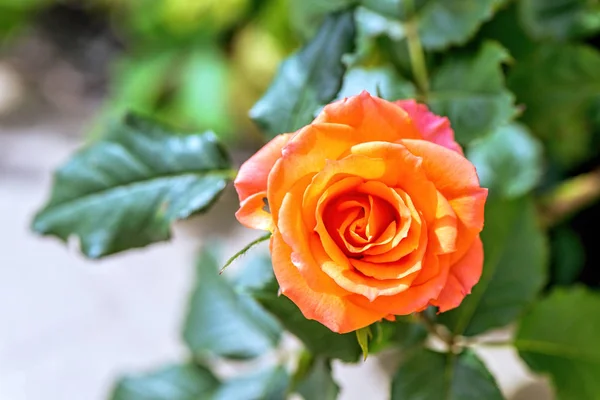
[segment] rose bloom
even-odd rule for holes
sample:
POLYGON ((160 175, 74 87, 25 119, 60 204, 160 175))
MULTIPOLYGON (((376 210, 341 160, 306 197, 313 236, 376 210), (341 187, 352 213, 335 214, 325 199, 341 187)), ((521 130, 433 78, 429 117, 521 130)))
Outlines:
POLYGON ((316 320, 338 333, 350 332, 382 319, 421 311, 430 305, 437 306, 441 312, 457 307, 478 281, 482 273, 483 251, 479 234, 483 227, 484 211, 487 189, 481 188, 474 166, 465 158, 447 119, 434 115, 423 105, 411 100, 389 102, 364 93, 327 105, 313 122, 294 133, 278 135, 241 166, 235 184, 241 204, 236 216, 244 226, 272 231, 270 246, 274 271, 282 293, 298 306, 306 318, 316 320))

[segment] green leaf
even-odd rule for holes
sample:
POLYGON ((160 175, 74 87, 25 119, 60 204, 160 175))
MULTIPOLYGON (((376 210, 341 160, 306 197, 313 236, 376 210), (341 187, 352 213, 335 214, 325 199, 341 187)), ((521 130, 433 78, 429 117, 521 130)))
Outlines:
POLYGON ((169 69, 173 67, 177 55, 172 50, 163 52, 152 52, 148 54, 133 55, 119 60, 115 69, 115 75, 111 84, 111 94, 108 100, 109 108, 121 113, 131 109, 141 112, 148 113, 154 112, 160 97, 164 92, 169 69))
MULTIPOLYGON (((453 45, 463 45, 475 34, 483 23, 491 18, 497 9, 508 1, 506 0, 407 0, 415 2, 415 14, 414 18, 417 24, 418 32, 423 48, 427 50, 443 50, 453 45)), ((410 15, 406 0, 362 0, 361 4, 365 7, 389 18, 403 21, 405 25, 409 24, 410 15)), ((399 35, 395 35, 396 39, 400 39, 399 35)))
POLYGON ((516 64, 509 77, 508 84, 515 93, 519 103, 526 105, 522 119, 532 130, 535 135, 543 139, 551 157, 562 165, 568 167, 585 159, 593 153, 591 129, 593 121, 594 101, 600 100, 600 53, 593 48, 580 45, 544 45, 538 47, 528 58, 516 64))
POLYGON ((47 235, 53 235, 65 240, 71 236, 78 236, 83 253, 91 259, 169 239, 171 223, 207 209, 211 206, 232 177, 229 158, 212 133, 194 134, 182 134, 170 131, 148 120, 130 116, 120 123, 110 126, 103 139, 78 152, 56 172, 50 202, 34 217, 33 228, 36 232, 47 235))
POLYGON ((325 358, 316 358, 313 362, 309 369, 296 387, 294 391, 302 396, 306 400, 318 399, 321 400, 337 400, 339 392, 339 387, 332 377, 331 365, 325 358))
POLYGON ((422 348, 417 351, 408 354, 401 364, 392 381, 391 400, 417 399, 422 400, 501 400, 503 397, 494 379, 485 366, 471 350, 467 350, 456 356, 449 354, 444 354, 422 348))
POLYGON ((333 332, 323 325, 316 321, 306 319, 296 305, 286 297, 277 295, 278 288, 275 282, 271 282, 268 286, 253 292, 253 296, 267 311, 276 316, 285 329, 300 339, 308 350, 317 356, 336 359, 346 362, 356 362, 361 354, 361 350, 358 344, 354 333, 342 334, 338 334, 333 332))
POLYGON ((428 336, 428 332, 424 325, 417 322, 414 316, 396 316, 396 321, 382 321, 372 325, 374 333, 373 338, 369 345, 369 349, 370 353, 376 353, 391 346, 396 346, 408 350, 423 343, 428 336))
POLYGON ((507 6, 496 13, 492 20, 483 25, 476 40, 487 40, 496 41, 506 48, 513 58, 518 61, 527 56, 537 48, 538 43, 529 37, 522 27, 518 14, 518 2, 512 1, 507 6), (511 29, 506 29, 508 25, 511 29))
POLYGON ((259 372, 229 380, 222 385, 210 400, 252 400, 256 399, 265 400, 285 400, 288 388, 290 379, 288 374, 283 367, 278 366, 268 369, 259 371, 259 372))
POLYGON ((592 35, 600 31, 600 5, 597 1, 583 0, 522 0, 519 2, 521 19, 524 26, 533 37, 540 38, 563 39, 583 37, 592 35))
POLYGON ((482 187, 490 188, 490 195, 508 198, 514 198, 524 195, 537 185, 542 175, 543 151, 541 144, 530 134, 524 126, 513 123, 496 129, 493 133, 474 142, 467 152, 468 158, 475 165, 482 187))
POLYGON ((217 275, 218 265, 214 257, 209 252, 203 252, 199 258, 197 265, 197 282, 189 304, 188 311, 183 331, 183 338, 193 353, 199 356, 214 355, 240 359, 250 358, 259 356, 275 346, 279 341, 281 334, 281 329, 273 318, 262 310, 249 295, 237 292, 224 276, 217 275))
POLYGON ((550 246, 551 250, 551 271, 552 283, 560 285, 569 285, 575 282, 583 269, 585 265, 586 261, 585 249, 578 235, 572 229, 565 227, 553 229, 550 246))
POLYGON ((481 25, 492 17, 494 13, 507 0, 430 0, 417 12, 418 30, 423 48, 430 50, 443 50, 452 45, 461 45, 466 43, 477 31, 481 25))
MULTIPOLYGON (((401 20, 405 20, 409 17, 406 5, 406 0, 361 0, 360 4, 368 9, 388 17, 401 20)), ((415 5, 417 9, 421 8, 428 0, 410 0, 415 1, 415 5)))
POLYGON ((546 280, 548 252, 545 234, 538 227, 536 210, 531 200, 527 197, 509 201, 491 200, 486 204, 485 225, 482 235, 485 258, 482 277, 479 282, 458 308, 441 314, 438 320, 456 334, 470 336, 482 333, 490 329, 504 326, 515 320, 536 297, 546 280))
POLYGON ((211 129, 222 134, 230 134, 233 128, 233 121, 230 111, 231 107, 229 95, 231 78, 227 58, 216 49, 204 45, 205 48, 194 50, 185 55, 184 61, 177 73, 177 87, 165 112, 170 118, 184 124, 202 129, 211 129))
POLYGON ((367 359, 369 352, 369 341, 372 339, 373 335, 369 326, 362 328, 355 331, 358 343, 362 351, 363 356, 363 360, 367 359))
POLYGON ((416 94, 415 88, 413 84, 399 75, 391 65, 371 68, 356 67, 349 69, 344 77, 343 85, 336 98, 340 99, 360 94, 364 90, 390 101, 406 98, 414 98, 416 94))
POLYGON ((572 287, 567 289, 556 289, 546 298, 536 303, 520 322, 514 343, 520 355, 534 372, 550 375, 557 390, 557 399, 598 399, 600 392, 600 347, 598 343, 598 333, 600 329, 600 294, 583 287, 572 287))
POLYGON ((514 105, 514 97, 505 87, 501 65, 509 59, 509 55, 499 44, 492 42, 486 42, 475 55, 463 55, 449 58, 433 75, 431 83, 431 92, 427 99, 429 105, 434 113, 447 116, 450 120, 458 141, 463 144, 467 144, 476 138, 485 136, 512 119, 516 112, 514 105))
POLYGON ((290 0, 289 2, 291 23, 294 29, 302 34, 306 38, 312 37, 318 30, 319 26, 323 21, 326 15, 332 13, 342 10, 351 6, 357 0, 330 0, 326 1, 318 0, 290 0))
POLYGON ((393 39, 398 40, 402 39, 406 36, 405 27, 402 21, 392 17, 392 18, 385 12, 378 11, 378 8, 366 5, 367 1, 363 0, 364 7, 357 7, 355 13, 357 36, 365 38, 373 38, 378 36, 385 35, 393 39))
POLYGON ((209 370, 201 366, 189 365, 177 365, 168 367, 149 373, 121 378, 116 385, 111 396, 111 400, 195 400, 203 398, 209 398, 219 385, 219 381, 209 370))
POLYGON ((352 51, 354 40, 355 27, 352 12, 337 13, 327 17, 314 39, 301 50, 287 59, 282 63, 274 80, 267 92, 254 106, 250 112, 251 117, 265 132, 270 139, 280 133, 293 132, 308 124, 314 119, 315 113, 319 108, 333 100, 340 89, 345 69, 341 59, 343 55, 352 51))
POLYGON ((237 271, 236 275, 231 278, 232 282, 237 291, 253 293, 251 292, 255 290, 259 290, 272 283, 274 279, 274 273, 270 257, 262 254, 258 256, 252 256, 247 259, 242 267, 237 271))

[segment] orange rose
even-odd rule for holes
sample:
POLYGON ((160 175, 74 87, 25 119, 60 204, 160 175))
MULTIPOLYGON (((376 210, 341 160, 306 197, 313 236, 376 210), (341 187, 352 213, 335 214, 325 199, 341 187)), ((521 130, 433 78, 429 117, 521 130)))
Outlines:
POLYGON ((293 134, 283 134, 276 137, 242 165, 235 182, 241 205, 235 217, 245 226, 272 231, 271 248, 274 271, 282 292, 296 304, 307 318, 317 320, 335 332, 344 333, 364 327, 383 318, 421 311, 429 305, 438 306, 441 312, 457 307, 478 281, 482 272, 483 252, 479 234, 482 229, 487 190, 480 187, 474 166, 465 158, 447 119, 432 114, 425 106, 409 100, 392 103, 364 93, 327 105, 314 122, 293 134))

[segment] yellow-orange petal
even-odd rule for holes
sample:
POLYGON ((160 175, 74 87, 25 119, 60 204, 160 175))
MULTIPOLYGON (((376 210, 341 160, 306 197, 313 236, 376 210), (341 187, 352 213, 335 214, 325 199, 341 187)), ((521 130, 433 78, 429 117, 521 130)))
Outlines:
POLYGON ((316 320, 336 333, 347 333, 367 326, 387 316, 389 312, 379 312, 363 308, 348 300, 346 296, 317 292, 309 287, 303 277, 291 262, 291 250, 282 239, 276 229, 270 242, 274 272, 282 293, 296 304, 306 318, 316 320))
POLYGON ((488 192, 487 189, 482 188, 467 196, 453 199, 449 202, 458 218, 457 225, 457 234, 456 251, 451 256, 451 264, 462 258, 462 257, 468 249, 473 241, 483 229, 484 207, 488 192))
POLYGON ((432 113, 425 104, 421 104, 412 99, 395 101, 394 103, 407 112, 420 133, 425 140, 441 145, 462 155, 463 153, 461 146, 455 141, 454 132, 451 127, 450 120, 446 117, 441 117, 432 113))
POLYGON ((235 214, 238 221, 243 225, 249 228, 272 231, 274 227, 273 224, 273 220, 271 214, 265 210, 266 191, 263 191, 250 196, 241 202, 239 210, 235 214))
POLYGON ((277 226, 280 236, 283 240, 291 249, 291 262, 297 269, 311 289, 320 292, 325 292, 342 296, 348 293, 338 285, 326 274, 321 270, 312 253, 310 246, 311 237, 318 235, 312 230, 306 227, 301 218, 301 214, 297 211, 301 205, 302 193, 306 183, 303 181, 310 180, 308 177, 296 183, 290 191, 286 194, 279 212, 279 222, 277 226))
MULTIPOLYGON (((350 263, 359 271, 363 274, 378 279, 396 279, 403 278, 421 270, 424 256, 427 250, 428 243, 428 237, 427 232, 424 228, 421 232, 419 244, 417 248, 407 255, 391 262, 376 262, 368 261, 373 257, 364 257, 361 259, 350 259, 350 263)), ((418 277, 413 275, 411 282, 418 277)))
POLYGON ((439 307, 439 311, 442 312, 458 307, 466 295, 470 293, 472 288, 479 280, 481 276, 483 265, 483 244, 478 236, 469 249, 459 261, 451 265, 447 281, 443 289, 437 299, 434 300, 430 303, 439 307))
POLYGON ((472 163, 459 154, 443 147, 430 142, 410 140, 403 140, 402 142, 410 152, 423 159, 423 168, 428 178, 451 206, 457 216, 457 237, 456 250, 452 257, 452 262, 456 261, 467 251, 470 244, 483 227, 485 202, 488 190, 480 187, 475 168, 472 163))
POLYGON ((470 161, 456 152, 434 143, 422 140, 415 140, 405 139, 400 142, 414 155, 423 159, 422 166, 429 180, 434 183, 437 190, 449 201, 458 197, 462 197, 480 189, 479 179, 474 166, 470 161))
POLYGON ((435 247, 432 250, 439 254, 444 254, 456 251, 457 247, 457 238, 458 234, 457 219, 455 212, 450 203, 438 192, 436 219, 433 225, 434 237, 435 240, 431 240, 431 245, 435 247))
POLYGON ((311 241, 311 251, 321 269, 337 283, 342 288, 351 293, 359 294, 372 301, 381 296, 387 296, 399 293, 408 289, 415 276, 414 274, 405 276, 401 278, 381 280, 366 276, 356 271, 351 265, 347 258, 340 264, 336 258, 331 258, 324 248, 326 242, 321 240, 317 237, 313 237, 311 241))
POLYGON ((282 149, 292 136, 291 134, 283 134, 277 136, 270 141, 244 163, 241 166, 234 182, 235 187, 241 203, 251 196, 261 192, 266 192, 267 188, 268 175, 277 161, 282 155, 282 149))
POLYGON ((423 265, 422 270, 433 268, 439 272, 433 278, 422 284, 416 286, 415 282, 406 290, 398 294, 390 296, 381 296, 372 301, 372 302, 360 295, 353 295, 349 296, 350 300, 359 306, 367 308, 374 311, 385 312, 397 315, 407 315, 421 310, 428 305, 431 300, 438 297, 447 279, 449 267, 447 256, 437 256, 431 252, 426 252, 426 256, 423 261, 423 265))
POLYGON ((392 189, 379 182, 366 182, 358 190, 380 197, 389 203, 394 205, 396 209, 396 217, 397 221, 393 238, 388 241, 378 241, 377 245, 368 248, 361 254, 368 259, 363 261, 374 261, 374 259, 369 259, 369 256, 376 256, 388 253, 392 250, 396 251, 397 257, 384 257, 383 259, 389 261, 394 261, 407 254, 416 248, 418 241, 421 219, 415 209, 411 199, 405 192, 399 189, 392 189))
MULTIPOLYGON (((385 163, 385 174, 378 180, 390 187, 401 189, 409 195, 417 208, 424 216, 427 222, 434 221, 437 205, 437 196, 436 189, 423 166, 427 160, 421 158, 419 154, 415 154, 412 150, 400 143, 376 142, 365 142, 351 147, 351 156, 366 156, 374 160, 380 159, 385 163)), ((410 143, 415 142, 429 143, 422 140, 413 141, 405 140, 410 143)))
POLYGON ((421 139, 421 135, 407 112, 393 103, 371 95, 364 90, 361 94, 338 101, 326 106, 316 118, 315 122, 339 123, 349 125, 362 132, 365 141, 386 141, 393 142, 404 138, 421 139))
POLYGON ((362 139, 360 135, 350 126, 338 124, 312 124, 301 129, 293 136, 282 150, 282 158, 276 162, 268 178, 268 202, 276 225, 279 211, 284 196, 297 181, 307 176, 311 177, 322 169, 328 160, 335 160, 342 154, 354 143, 362 139))

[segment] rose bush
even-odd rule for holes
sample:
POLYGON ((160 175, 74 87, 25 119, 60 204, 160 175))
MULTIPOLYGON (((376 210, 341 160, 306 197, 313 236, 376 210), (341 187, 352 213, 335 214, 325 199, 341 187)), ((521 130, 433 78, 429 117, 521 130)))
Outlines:
POLYGON ((441 312, 457 307, 478 281, 482 273, 483 251, 479 234, 482 230, 487 189, 481 188, 474 166, 465 158, 447 118, 438 117, 421 104, 409 99, 392 103, 364 93, 327 105, 312 123, 293 134, 278 135, 242 165, 234 183, 240 199, 240 208, 236 214, 239 221, 247 227, 272 231, 271 247, 274 271, 282 293, 293 301, 307 318, 317 320, 333 331, 343 333, 359 329, 381 319, 421 311, 430 305, 437 306, 441 312))

